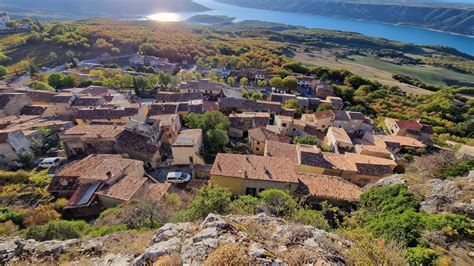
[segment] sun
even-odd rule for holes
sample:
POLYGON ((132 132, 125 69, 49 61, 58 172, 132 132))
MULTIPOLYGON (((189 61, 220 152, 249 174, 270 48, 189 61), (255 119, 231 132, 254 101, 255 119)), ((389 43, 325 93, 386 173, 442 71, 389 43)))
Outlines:
POLYGON ((176 13, 159 13, 155 14, 148 16, 148 19, 164 22, 173 22, 180 21, 181 19, 180 15, 176 13))

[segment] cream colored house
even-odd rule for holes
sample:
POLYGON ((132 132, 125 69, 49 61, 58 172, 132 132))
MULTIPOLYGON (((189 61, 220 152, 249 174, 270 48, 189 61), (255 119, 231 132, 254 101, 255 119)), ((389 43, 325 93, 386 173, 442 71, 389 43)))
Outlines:
POLYGON ((201 129, 189 129, 187 130, 183 130, 178 136, 171 148, 172 150, 173 158, 170 162, 170 164, 177 165, 201 165, 205 164, 204 160, 200 153, 202 147, 203 139, 203 134, 201 129))
POLYGON ((32 152, 30 147, 31 145, 30 141, 26 137, 21 130, 0 130, 0 162, 12 162, 16 161, 20 159, 18 155, 25 152, 30 153, 32 152))

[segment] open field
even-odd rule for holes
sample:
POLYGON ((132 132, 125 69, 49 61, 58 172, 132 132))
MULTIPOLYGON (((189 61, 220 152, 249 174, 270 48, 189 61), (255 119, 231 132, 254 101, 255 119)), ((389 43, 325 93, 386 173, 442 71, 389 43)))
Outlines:
POLYGON ((438 67, 430 66, 423 66, 401 65, 395 64, 373 57, 364 56, 358 55, 349 56, 350 59, 357 63, 375 68, 381 70, 396 74, 403 74, 414 77, 426 83, 434 85, 443 86, 449 86, 453 84, 450 81, 460 81, 474 83, 474 75, 465 74, 456 72, 448 69, 438 67))
POLYGON ((346 69, 352 72, 361 76, 369 79, 376 80, 383 84, 393 86, 398 86, 404 91, 408 93, 419 94, 430 94, 434 92, 426 90, 407 84, 402 83, 392 78, 392 74, 386 71, 378 69, 351 61, 350 60, 338 59, 330 54, 322 52, 318 53, 312 53, 297 53, 294 59, 301 62, 312 65, 321 66, 330 68, 341 69, 346 69))

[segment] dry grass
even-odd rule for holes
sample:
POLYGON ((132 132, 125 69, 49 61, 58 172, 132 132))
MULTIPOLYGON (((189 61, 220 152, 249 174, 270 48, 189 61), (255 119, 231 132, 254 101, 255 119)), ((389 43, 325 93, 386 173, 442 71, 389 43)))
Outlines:
POLYGON ((221 246, 214 251, 208 257, 203 264, 205 266, 214 266, 218 265, 220 266, 247 265, 251 265, 251 260, 246 256, 246 252, 243 247, 236 244, 227 244, 221 246))
POLYGON ((120 254, 118 253, 127 254, 139 254, 145 251, 155 231, 147 231, 145 232, 122 232, 115 234, 110 235, 105 238, 104 243, 104 249, 109 253, 120 254))
POLYGON ((303 265, 310 264, 308 265, 314 264, 317 259, 314 255, 314 252, 307 249, 303 247, 295 247, 297 246, 290 248, 286 251, 279 254, 279 257, 288 265, 303 265))
POLYGON ((153 266, 178 266, 182 265, 182 260, 180 254, 176 253, 174 253, 172 254, 160 257, 157 261, 153 263, 153 266))
POLYGON ((252 220, 248 220, 242 224, 243 227, 245 232, 249 234, 249 236, 254 238, 258 240, 270 240, 274 234, 275 230, 274 226, 264 226, 260 224, 259 224, 252 220))

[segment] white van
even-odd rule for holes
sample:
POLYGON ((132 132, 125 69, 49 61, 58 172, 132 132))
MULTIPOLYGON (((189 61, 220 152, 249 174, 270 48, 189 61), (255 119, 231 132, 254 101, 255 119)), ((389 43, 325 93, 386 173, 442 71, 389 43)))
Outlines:
POLYGON ((176 183, 176 184, 189 182, 191 178, 191 175, 187 173, 183 172, 169 172, 167 176, 167 182, 172 183, 176 183))

